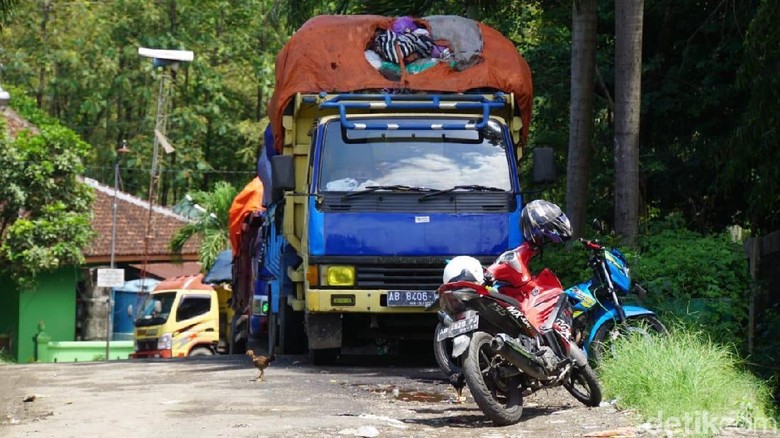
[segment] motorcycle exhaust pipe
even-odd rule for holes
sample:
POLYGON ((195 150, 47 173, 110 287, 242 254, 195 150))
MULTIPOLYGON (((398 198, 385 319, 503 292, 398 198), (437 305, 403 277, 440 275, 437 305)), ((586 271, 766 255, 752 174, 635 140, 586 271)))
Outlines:
POLYGON ((528 351, 514 339, 504 333, 500 333, 494 337, 490 344, 491 348, 505 360, 533 378, 540 380, 548 380, 549 377, 545 370, 544 366, 532 353, 528 351))

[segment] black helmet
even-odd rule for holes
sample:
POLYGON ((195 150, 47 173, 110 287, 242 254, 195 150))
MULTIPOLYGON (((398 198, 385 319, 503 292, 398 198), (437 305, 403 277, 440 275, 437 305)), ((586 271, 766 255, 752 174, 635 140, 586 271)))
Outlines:
POLYGON ((524 239, 536 246, 541 246, 548 242, 559 243, 567 240, 572 237, 573 231, 570 222, 568 218, 557 205, 543 200, 536 200, 527 204, 524 208, 521 215, 521 226, 524 239))

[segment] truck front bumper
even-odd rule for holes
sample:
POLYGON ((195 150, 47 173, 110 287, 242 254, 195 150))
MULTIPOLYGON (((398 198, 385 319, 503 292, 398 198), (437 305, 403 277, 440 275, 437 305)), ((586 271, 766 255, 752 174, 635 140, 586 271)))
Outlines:
MULTIPOLYGON (((388 306, 388 290, 370 290, 348 289, 339 290, 331 289, 310 289, 305 292, 306 311, 317 313, 390 313, 404 314, 425 312, 426 306, 422 303, 406 306, 388 306)), ((408 291, 414 293, 420 291, 408 291)))
POLYGON ((154 358, 172 358, 172 352, 169 348, 165 350, 155 350, 137 351, 129 355, 131 359, 154 358))

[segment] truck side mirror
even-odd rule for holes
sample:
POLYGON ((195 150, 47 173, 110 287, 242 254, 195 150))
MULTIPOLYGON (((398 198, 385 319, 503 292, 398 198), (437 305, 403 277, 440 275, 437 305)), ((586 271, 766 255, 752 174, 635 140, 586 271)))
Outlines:
POLYGON ((556 179, 556 173, 553 148, 549 147, 534 147, 533 158, 532 182, 538 184, 554 183, 556 179))
POLYGON ((272 191, 272 198, 273 202, 280 200, 283 196, 284 191, 294 190, 295 186, 294 157, 290 155, 276 155, 271 158, 272 181, 271 185, 272 191))

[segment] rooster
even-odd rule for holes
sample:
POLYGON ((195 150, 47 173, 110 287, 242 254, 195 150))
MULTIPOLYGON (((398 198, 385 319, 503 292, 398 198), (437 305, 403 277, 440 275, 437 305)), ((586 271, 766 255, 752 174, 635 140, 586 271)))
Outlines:
POLYGON ((452 372, 449 377, 449 382, 455 389, 457 393, 456 403, 462 403, 465 399, 462 395, 463 388, 465 387, 465 376, 461 370, 457 370, 452 372))
POLYGON ((245 354, 251 358, 254 366, 259 370, 259 374, 256 380, 264 381, 264 370, 275 360, 275 356, 273 353, 271 356, 257 355, 251 350, 247 350, 245 354))

